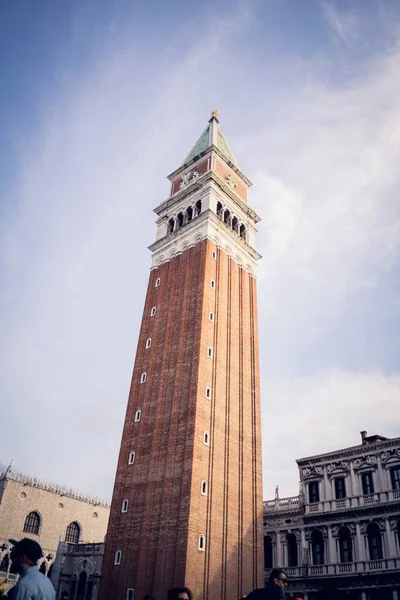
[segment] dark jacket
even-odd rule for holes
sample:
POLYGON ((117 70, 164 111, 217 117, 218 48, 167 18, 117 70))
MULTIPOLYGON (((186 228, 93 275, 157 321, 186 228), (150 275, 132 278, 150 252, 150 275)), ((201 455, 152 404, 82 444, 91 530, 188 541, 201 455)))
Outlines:
POLYGON ((253 590, 246 598, 246 600, 281 600, 287 597, 284 589, 274 584, 267 584, 266 587, 253 590))

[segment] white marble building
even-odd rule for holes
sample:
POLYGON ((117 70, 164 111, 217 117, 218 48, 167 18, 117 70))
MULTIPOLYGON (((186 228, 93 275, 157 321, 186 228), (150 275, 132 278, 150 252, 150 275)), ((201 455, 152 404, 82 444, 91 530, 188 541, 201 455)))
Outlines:
POLYGON ((319 597, 320 590, 334 585, 344 597, 353 600, 400 600, 400 438, 389 439, 379 435, 368 436, 366 432, 361 432, 361 444, 356 446, 297 460, 300 478, 300 495, 289 498, 280 498, 277 491, 275 499, 264 502, 264 538, 266 575, 272 566, 284 567, 291 582, 290 591, 298 593, 306 600, 313 600, 319 597))

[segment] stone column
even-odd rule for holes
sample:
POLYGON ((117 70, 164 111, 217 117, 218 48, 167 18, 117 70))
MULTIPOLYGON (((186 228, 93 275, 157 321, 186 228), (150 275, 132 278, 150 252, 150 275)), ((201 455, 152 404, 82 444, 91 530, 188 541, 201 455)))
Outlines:
POLYGON ((307 550, 307 545, 305 537, 305 531, 302 527, 300 534, 301 532, 301 553, 299 563, 299 565, 303 565, 306 564, 305 559, 305 554, 307 550))
POLYGON ((333 539, 331 526, 328 526, 327 531, 328 529, 328 544, 329 560, 325 562, 333 563, 336 563, 337 561, 335 544, 335 540, 333 539))
POLYGON ((398 594, 397 590, 392 590, 392 599, 394 600, 398 600, 398 594))
POLYGON ((327 473, 326 466, 324 466, 323 469, 324 490, 324 497, 320 498, 323 501, 330 501, 332 500, 331 487, 331 483, 328 478, 327 473))
POLYGON ((276 532, 276 565, 273 565, 277 567, 282 567, 282 550, 280 532, 276 532))
POLYGON ((356 522, 356 534, 357 556, 357 560, 360 561, 364 561, 366 560, 365 553, 364 541, 363 537, 361 533, 360 523, 356 522))
POLYGON ((390 523, 388 518, 385 518, 385 529, 386 547, 386 551, 387 555, 386 558, 390 558, 395 556, 395 542, 393 533, 390 528, 390 523))
POLYGON ((366 592, 362 591, 361 594, 361 600, 367 600, 367 597, 366 592))
POLYGON ((356 477, 354 471, 353 464, 354 463, 350 462, 350 477, 351 485, 350 496, 358 496, 360 495, 360 491, 357 484, 356 477))

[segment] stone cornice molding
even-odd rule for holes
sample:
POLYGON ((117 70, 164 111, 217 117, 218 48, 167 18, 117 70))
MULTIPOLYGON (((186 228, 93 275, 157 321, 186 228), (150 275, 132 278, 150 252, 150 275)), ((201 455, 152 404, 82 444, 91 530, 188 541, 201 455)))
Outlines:
POLYGON ((383 504, 371 505, 344 510, 321 513, 312 515, 308 514, 304 514, 304 524, 316 524, 326 522, 335 522, 347 520, 359 520, 367 518, 375 518, 393 516, 400 513, 400 502, 395 502, 388 504, 383 504))
POLYGON ((400 438, 395 438, 390 440, 377 442, 372 444, 360 445, 321 455, 295 460, 299 467, 305 467, 314 464, 321 464, 344 458, 348 458, 356 456, 379 454, 385 449, 394 448, 398 447, 400 451, 400 438))

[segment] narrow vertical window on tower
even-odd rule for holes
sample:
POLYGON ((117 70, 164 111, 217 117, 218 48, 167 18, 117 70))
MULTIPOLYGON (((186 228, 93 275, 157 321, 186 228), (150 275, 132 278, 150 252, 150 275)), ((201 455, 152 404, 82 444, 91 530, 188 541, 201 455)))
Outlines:
POLYGON ((134 600, 134 590, 133 588, 129 588, 127 589, 126 600, 134 600))
POLYGON ((141 410, 137 410, 135 414, 135 418, 134 420, 135 422, 139 422, 141 418, 141 410))
POLYGON ((122 507, 121 512, 126 513, 128 510, 128 506, 129 502, 128 499, 125 499, 122 504, 122 507))
POLYGON ((205 551, 205 536, 202 534, 199 535, 199 540, 198 547, 199 551, 205 551))
POLYGON ((213 354, 212 348, 210 347, 208 347, 208 357, 211 358, 212 358, 213 354))
POLYGON ((135 460, 135 453, 133 450, 131 453, 130 451, 128 462, 129 465, 134 464, 135 460))
POLYGON ((148 338, 146 342, 146 349, 150 348, 151 346, 151 338, 148 338))
POLYGON ((151 316, 154 316, 156 313, 156 307, 152 307, 151 312, 151 316))
POLYGON ((215 280, 212 279, 211 282, 211 288, 214 289, 215 289, 215 280))
POLYGON ((212 322, 214 322, 214 314, 215 313, 211 312, 209 314, 209 320, 212 322))
POLYGON ((216 251, 212 251, 212 257, 215 261, 216 259, 216 251))
POLYGON ((207 481, 203 480, 201 484, 201 495, 206 496, 207 494, 207 481))
POLYGON ((146 379, 147 375, 146 377, 146 372, 145 372, 143 373, 142 374, 140 379, 140 383, 145 383, 146 379))
POLYGON ((206 387, 206 392, 205 394, 207 399, 211 399, 211 389, 210 387, 206 387))
POLYGON ((121 563, 121 556, 122 554, 120 550, 119 550, 115 552, 114 565, 120 565, 121 563))
POLYGON ((155 287, 161 286, 160 285, 160 280, 161 282, 160 278, 157 278, 155 283, 155 287))
POLYGON ((204 432, 203 441, 203 442, 207 447, 209 444, 209 434, 208 432, 204 432))

